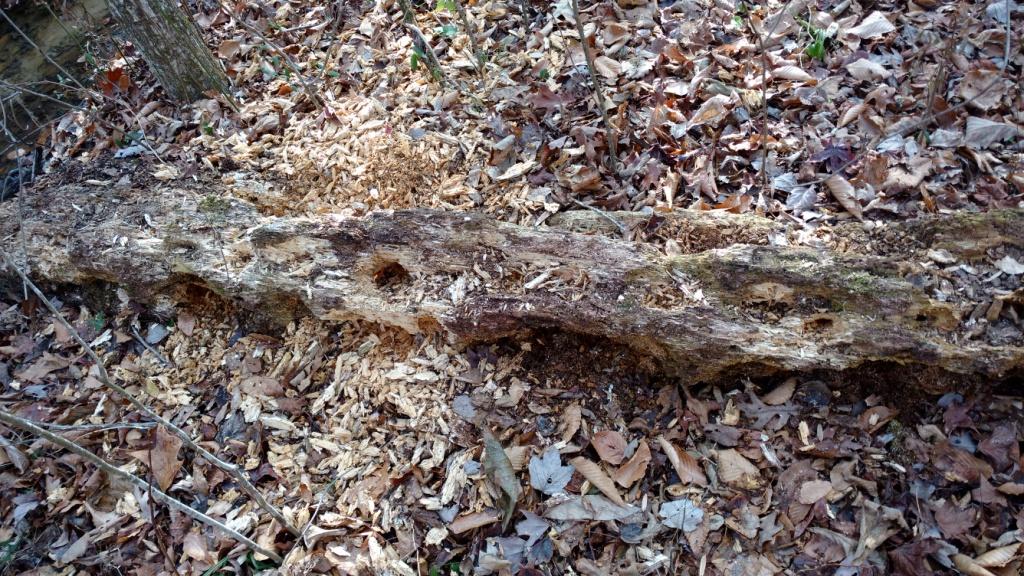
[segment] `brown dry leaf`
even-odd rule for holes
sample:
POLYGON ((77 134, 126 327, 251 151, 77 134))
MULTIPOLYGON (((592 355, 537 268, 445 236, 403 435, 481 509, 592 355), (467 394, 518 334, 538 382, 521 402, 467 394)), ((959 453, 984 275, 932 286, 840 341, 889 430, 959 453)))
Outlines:
POLYGON ((183 544, 183 550, 184 554, 198 561, 209 562, 209 553, 207 547, 206 538, 202 535, 196 532, 190 532, 184 537, 183 544))
POLYGON ((759 469, 739 452, 733 449, 717 451, 718 467, 718 473, 721 480, 729 485, 745 489, 755 489, 762 483, 759 469))
POLYGON ((761 401, 772 406, 785 404, 791 399, 794 393, 797 382, 795 376, 787 379, 768 393, 761 397, 761 401))
POLYGON ((843 114, 837 126, 842 127, 848 124, 862 115, 868 109, 868 105, 864 103, 857 103, 846 110, 843 114))
POLYGON ((229 60, 233 59, 239 52, 242 44, 240 39, 227 39, 222 41, 218 49, 218 55, 222 58, 229 60))
POLYGON ((858 80, 868 82, 876 82, 888 78, 892 74, 883 66, 866 58, 862 58, 847 65, 847 70, 852 77, 858 80))
POLYGON ((806 505, 811 505, 824 498, 831 492, 832 488, 831 482, 827 480, 814 480, 803 483, 800 488, 798 495, 799 502, 806 505))
POLYGON ((710 98, 702 104, 689 121, 689 126, 692 127, 708 123, 712 124, 716 124, 728 114, 729 110, 728 104, 732 101, 728 96, 719 94, 710 98))
POLYGON ((603 470, 600 465, 583 457, 576 457, 569 462, 581 475, 613 502, 618 505, 623 506, 627 505, 618 493, 613 481, 603 470))
POLYGON ((886 34, 895 30, 895 26, 888 20, 884 14, 878 11, 874 11, 869 15, 859 24, 853 28, 849 29, 846 33, 863 39, 875 38, 886 34))
POLYGON ((967 556, 962 554, 957 554, 953 556, 954 564, 959 571, 969 576, 996 576, 996 575, 979 564, 974 560, 967 556))
POLYGON ((500 521, 501 517, 497 510, 490 509, 479 512, 463 515, 456 518, 448 527, 449 531, 453 534, 459 534, 500 521))
POLYGON ((7 458, 18 470, 21 473, 23 473, 29 468, 30 464, 29 460, 17 447, 4 436, 0 436, 0 447, 2 447, 7 458))
POLYGON ((999 71, 986 69, 974 69, 965 74, 959 86, 960 96, 966 100, 971 100, 970 106, 986 111, 990 109, 1000 102, 1007 89, 1007 83, 1002 79, 999 71))
POLYGON ((648 445, 646 441, 641 439, 633 456, 614 473, 613 478, 619 485, 627 489, 644 476, 652 456, 648 445))
POLYGON ((773 78, 799 82, 809 83, 814 82, 814 78, 800 67, 793 65, 786 65, 772 70, 771 74, 773 78))
POLYGON ((863 210, 856 198, 854 187, 850 184, 846 178, 839 174, 835 174, 826 179, 826 184, 832 194, 843 208, 856 218, 862 220, 863 218, 863 210))
POLYGON ((182 461, 178 459, 178 454, 182 444, 182 440, 168 431, 163 426, 159 426, 154 429, 154 441, 151 449, 134 451, 130 454, 151 468, 152 475, 161 491, 165 491, 169 488, 182 465, 182 461))
POLYGON ((1021 129, 1012 124, 992 121, 984 118, 971 116, 967 119, 964 142, 967 147, 979 150, 987 148, 999 142, 1016 136, 1021 133, 1021 129))
POLYGON ((58 562, 62 564, 69 564, 80 558, 85 554, 92 542, 89 533, 85 533, 63 551, 58 558, 58 562))
POLYGON ((680 479, 680 483, 687 484, 693 483, 702 486, 707 486, 707 479, 697 460, 686 452, 678 448, 665 438, 660 435, 657 440, 662 450, 666 455, 680 479))
POLYGON ((31 383, 41 383, 43 379, 52 372, 66 368, 71 364, 72 359, 58 356, 45 351, 41 358, 35 361, 32 365, 16 374, 19 379, 31 383))
POLYGON ((582 411, 579 404, 575 403, 566 408, 563 413, 560 428, 562 432, 561 441, 568 444, 579 430, 582 422, 582 411))
POLYGON ((617 466, 623 461, 627 443, 620 433, 609 430, 605 430, 595 434, 591 442, 602 461, 617 466))
POLYGON ((997 568, 1005 566, 1012 560, 1017 557, 1020 550, 1021 543, 1015 543, 1010 545, 1004 546, 990 550, 975 559, 975 563, 986 568, 997 568))
POLYGON ((192 336, 194 332, 196 324, 196 317, 191 312, 184 310, 178 313, 177 326, 186 336, 192 336))
POLYGON ((620 62, 606 56, 600 56, 594 59, 594 66, 600 75, 609 80, 616 80, 622 71, 622 65, 620 62))

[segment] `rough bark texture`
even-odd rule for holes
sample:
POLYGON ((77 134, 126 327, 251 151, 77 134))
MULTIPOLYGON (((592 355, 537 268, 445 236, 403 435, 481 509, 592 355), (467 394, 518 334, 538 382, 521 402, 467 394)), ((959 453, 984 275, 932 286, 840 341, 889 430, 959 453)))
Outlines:
MULTIPOLYGON (((518 336, 531 329, 554 329, 609 338, 660 359, 666 369, 695 381, 731 374, 851 368, 874 360, 931 366, 954 372, 1000 376, 1024 367, 1024 347, 1019 340, 993 346, 967 338, 961 322, 966 310, 935 301, 908 280, 924 250, 944 248, 963 258, 985 246, 1024 243, 1024 212, 1018 210, 936 218, 865 233, 860 224, 835 229, 815 247, 777 245, 782 225, 764 219, 682 211, 661 217, 661 230, 671 229, 684 253, 670 256, 648 245, 605 236, 620 230, 598 214, 583 212, 559 216, 552 227, 530 228, 499 222, 484 215, 419 210, 376 213, 361 219, 325 216, 318 219, 265 217, 249 204, 208 194, 216 186, 152 183, 144 193, 84 185, 57 186, 25 194, 27 219, 19 229, 10 206, 0 207, 5 250, 15 255, 26 251, 33 275, 55 282, 109 281, 119 284, 140 301, 174 295, 182 283, 202 285, 238 303, 284 319, 303 314, 334 320, 360 318, 418 331, 443 330, 462 343, 518 336)), ((635 231, 651 224, 648 216, 613 214, 635 231)))
POLYGON ((225 73, 217 60, 206 46, 190 18, 174 0, 108 0, 111 13, 132 42, 140 51, 159 82, 172 98, 182 101, 193 101, 202 97, 208 91, 227 93, 229 82, 225 73))

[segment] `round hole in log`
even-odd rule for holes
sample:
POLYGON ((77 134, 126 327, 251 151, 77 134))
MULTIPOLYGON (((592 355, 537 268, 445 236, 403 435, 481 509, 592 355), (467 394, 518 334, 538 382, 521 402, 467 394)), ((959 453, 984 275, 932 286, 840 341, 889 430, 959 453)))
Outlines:
POLYGON ((373 274, 373 281, 378 288, 393 287, 404 283, 408 281, 410 276, 407 270, 401 264, 392 261, 383 263, 377 267, 373 274))

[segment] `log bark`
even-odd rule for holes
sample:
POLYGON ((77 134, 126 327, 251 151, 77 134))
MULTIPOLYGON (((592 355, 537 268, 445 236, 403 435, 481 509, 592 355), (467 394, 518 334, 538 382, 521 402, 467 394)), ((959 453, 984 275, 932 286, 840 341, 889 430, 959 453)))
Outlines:
MULTIPOLYGON (((681 211, 653 218, 634 214, 612 214, 639 234, 657 219, 660 231, 671 230, 682 254, 668 255, 648 244, 606 236, 621 232, 598 213, 574 212, 553 219, 555 226, 531 228, 500 222, 482 214, 413 210, 375 213, 359 218, 326 215, 317 219, 264 216, 250 204, 218 194, 216 183, 152 183, 144 193, 83 184, 55 186, 25 194, 27 220, 19 224, 8 206, 0 206, 5 252, 26 255, 34 276, 53 282, 107 281, 119 284, 141 302, 174 296, 182 284, 200 284, 241 305, 285 320, 308 313, 325 320, 365 319, 419 332, 443 330, 458 344, 521 336, 532 330, 558 330, 609 338, 656 358, 668 370, 691 381, 706 381, 732 375, 847 368, 878 361, 934 367, 958 373, 1000 377, 1024 367, 1024 344, 1018 339, 996 345, 974 340, 964 320, 973 302, 938 302, 914 280, 926 251, 943 249, 960 258, 972 258, 986 248, 1024 243, 1024 210, 940 217, 866 231, 861 224, 841 226, 808 241, 812 246, 793 245, 796 234, 779 223, 755 217, 681 211)), ((1008 307, 1024 305, 1020 292, 1005 297, 1008 307)))
POLYGON ((228 78, 217 60, 206 46, 190 18, 174 0, 107 0, 111 13, 127 36, 138 49, 161 85, 172 99, 189 102, 200 99, 208 90, 227 94, 229 86, 228 78))

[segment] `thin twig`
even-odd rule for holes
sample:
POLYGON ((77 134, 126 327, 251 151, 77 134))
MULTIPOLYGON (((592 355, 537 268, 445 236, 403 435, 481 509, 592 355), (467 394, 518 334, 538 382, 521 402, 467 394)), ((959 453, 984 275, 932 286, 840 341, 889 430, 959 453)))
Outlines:
POLYGON ((1011 16, 1010 8, 1011 4, 1010 0, 1005 0, 1005 4, 1004 4, 1006 13, 1005 16, 1006 19, 1005 24, 1005 36, 1004 59, 1001 68, 1004 72, 1007 68, 1009 63, 1011 46, 1011 30, 1010 26, 1011 16))
POLYGON ((18 27, 2 8, 0 8, 0 14, 17 33, 38 52, 42 55, 45 60, 55 67, 73 82, 81 89, 88 92, 89 90, 72 75, 58 63, 54 60, 41 48, 24 32, 18 27))
POLYGON ((577 30, 586 61, 589 74, 592 80, 595 99, 600 110, 605 129, 611 163, 612 172, 618 172, 619 161, 617 151, 617 142, 607 110, 601 83, 595 67, 594 58, 586 38, 581 14, 579 9, 578 0, 572 0, 572 7, 577 30))
POLYGON ((127 400, 139 411, 164 426, 182 440, 186 446, 198 453, 201 457, 229 474, 254 501, 292 534, 298 535, 299 531, 285 518, 281 511, 269 503, 240 468, 219 458, 195 442, 188 433, 157 413, 110 378, 100 357, 39 289, 9 257, 6 252, 0 251, 4 261, 22 280, 43 303, 59 322, 63 325, 94 363, 97 369, 97 376, 101 383, 115 391, 127 400))
POLYGON ((768 108, 767 85, 768 56, 765 44, 766 38, 770 39, 787 12, 792 0, 787 0, 766 35, 759 34, 748 18, 748 24, 756 36, 758 41, 762 67, 761 80, 761 99, 762 99, 760 144, 762 149, 762 161, 760 171, 760 179, 762 183, 762 194, 766 194, 771 198, 772 192, 769 182, 767 167, 768 163, 768 108))
POLYGON ((415 47, 419 49, 427 60, 427 65, 431 72, 443 87, 451 84, 444 72, 441 66, 440 61, 427 39, 415 22, 415 14, 408 0, 398 0, 399 5, 403 13, 403 22, 405 27, 410 33, 415 47))
POLYGON ((278 554, 261 546, 251 539, 209 516, 197 510, 156 488, 151 488, 146 481, 107 462, 95 454, 72 441, 52 433, 36 425, 29 421, 0 409, 0 422, 29 432, 82 457, 95 465, 109 475, 117 476, 126 480, 141 489, 151 490, 155 499, 174 509, 223 532, 247 547, 279 563, 283 560, 278 554))
POLYGON ((165 368, 176 367, 173 363, 168 360, 161 354, 141 336, 133 325, 131 329, 133 337, 148 351, 152 353, 165 368))
POLYGON ((467 12, 461 0, 453 0, 457 10, 458 15, 467 35, 469 38, 474 59, 475 67, 481 77, 484 77, 485 70, 484 67, 484 53, 480 50, 474 30, 469 20, 467 12))
POLYGON ((31 421, 31 423, 40 427, 61 432, 91 432, 124 429, 146 430, 155 427, 156 423, 151 422, 125 423, 120 422, 114 423, 88 424, 67 425, 41 422, 37 421, 31 421))
POLYGON ((307 95, 311 99, 319 111, 325 109, 325 103, 307 82, 302 73, 298 65, 291 56, 259 30, 247 22, 240 15, 235 15, 231 7, 217 0, 222 9, 240 25, 248 31, 256 36, 270 48, 285 60, 288 66, 293 70, 307 95))
POLYGON ((616 219, 606 212, 600 209, 582 202, 575 198, 571 201, 580 206, 596 213, 615 225, 624 236, 627 234, 628 228, 623 223, 616 219))

